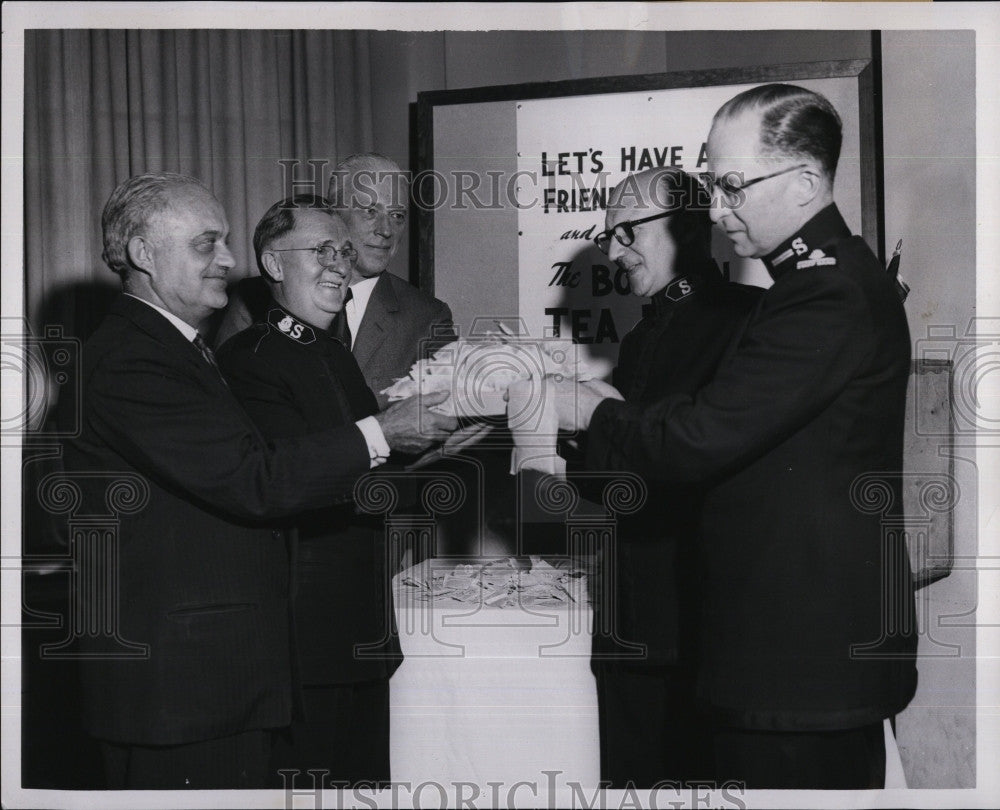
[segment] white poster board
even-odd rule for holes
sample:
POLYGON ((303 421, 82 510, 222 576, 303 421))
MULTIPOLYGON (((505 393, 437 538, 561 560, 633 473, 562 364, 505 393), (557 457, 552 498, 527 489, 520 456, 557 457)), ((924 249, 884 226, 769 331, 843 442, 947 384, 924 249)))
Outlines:
MULTIPOLYGON (((671 165, 692 173, 706 171, 705 143, 713 114, 725 101, 754 84, 730 84, 524 100, 516 103, 517 166, 521 179, 518 200, 518 314, 529 336, 572 336, 597 373, 608 374, 617 355, 620 340, 640 318, 643 300, 629 294, 627 276, 596 248, 591 238, 604 229, 604 210, 609 190, 631 172, 671 165)), ((844 136, 834 195, 850 229, 860 234, 862 224, 860 135, 858 86, 855 76, 795 81, 826 96, 842 116, 844 136)), ((761 261, 736 258, 723 235, 716 233, 712 254, 732 280, 767 287, 771 282, 761 261)))

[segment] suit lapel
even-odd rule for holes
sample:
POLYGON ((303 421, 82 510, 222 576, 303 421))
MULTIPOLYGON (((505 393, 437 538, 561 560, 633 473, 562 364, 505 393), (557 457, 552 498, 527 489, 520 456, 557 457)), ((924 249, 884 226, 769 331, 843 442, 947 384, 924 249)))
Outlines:
POLYGON ((210 365, 195 346, 171 323, 162 315, 150 306, 134 297, 124 294, 112 305, 111 312, 125 318, 168 350, 199 376, 210 380, 221 389, 228 391, 224 378, 218 368, 210 365))
POLYGON ((378 349, 385 340, 392 325, 392 321, 399 309, 398 301, 389 277, 389 271, 383 271, 373 289, 353 346, 353 353, 361 369, 365 370, 378 349))

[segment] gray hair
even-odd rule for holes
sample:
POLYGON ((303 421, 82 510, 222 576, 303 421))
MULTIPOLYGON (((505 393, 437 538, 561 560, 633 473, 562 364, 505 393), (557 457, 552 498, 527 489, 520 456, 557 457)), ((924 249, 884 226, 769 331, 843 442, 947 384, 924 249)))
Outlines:
POLYGON ((728 100, 714 115, 713 125, 722 118, 732 118, 746 111, 760 112, 761 118, 759 137, 763 154, 803 158, 817 161, 832 181, 838 164, 842 141, 842 123, 840 117, 828 99, 816 92, 797 86, 785 84, 768 84, 749 89, 728 100))
POLYGON ((134 267, 128 255, 128 242, 133 236, 147 232, 154 217, 158 216, 170 205, 172 193, 183 188, 192 188, 211 193, 199 180, 188 176, 172 173, 150 174, 133 176, 117 186, 106 203, 102 213, 103 259, 110 269, 124 279, 134 267))
MULTIPOLYGON (((366 207, 375 201, 364 203, 373 190, 375 184, 390 176, 398 176, 408 181, 408 173, 403 171, 395 161, 381 153, 370 152, 352 154, 339 162, 332 172, 329 180, 327 197, 334 209, 339 210, 358 207, 366 207)), ((406 204, 408 200, 402 199, 399 204, 406 204)))

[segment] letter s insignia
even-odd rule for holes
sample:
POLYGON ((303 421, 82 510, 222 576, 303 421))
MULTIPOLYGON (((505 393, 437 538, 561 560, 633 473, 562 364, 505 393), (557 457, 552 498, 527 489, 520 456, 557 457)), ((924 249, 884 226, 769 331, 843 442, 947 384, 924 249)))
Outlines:
POLYGON ((797 255, 802 255, 808 252, 808 248, 800 236, 793 241, 791 245, 797 255))

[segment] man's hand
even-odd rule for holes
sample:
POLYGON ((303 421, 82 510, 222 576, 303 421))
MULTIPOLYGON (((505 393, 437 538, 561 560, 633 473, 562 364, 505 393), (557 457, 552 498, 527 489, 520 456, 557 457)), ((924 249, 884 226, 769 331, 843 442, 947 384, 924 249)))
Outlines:
POLYGON ((624 397, 612 386, 599 380, 593 380, 583 383, 565 380, 557 382, 554 377, 547 376, 541 386, 537 386, 533 389, 530 382, 521 382, 512 384, 505 399, 512 403, 516 401, 519 405, 518 412, 528 411, 527 398, 531 395, 544 398, 540 405, 543 415, 554 408, 559 430, 573 432, 584 431, 588 428, 594 411, 603 399, 610 398, 624 401, 624 397))
POLYGON ((375 415, 387 442, 392 450, 409 454, 421 452, 433 444, 442 441, 458 428, 458 420, 454 417, 441 415, 428 410, 444 401, 450 396, 450 392, 437 392, 432 394, 417 395, 393 404, 385 410, 375 415))
POLYGON ((603 398, 612 398, 620 401, 624 401, 623 395, 613 386, 599 379, 593 379, 580 384, 590 389, 595 394, 603 398))
POLYGON ((548 377, 545 382, 551 389, 558 417, 558 426, 560 430, 575 432, 584 431, 588 429, 592 416, 598 405, 606 398, 624 399, 614 387, 597 380, 581 383, 569 381, 556 382, 548 377))

